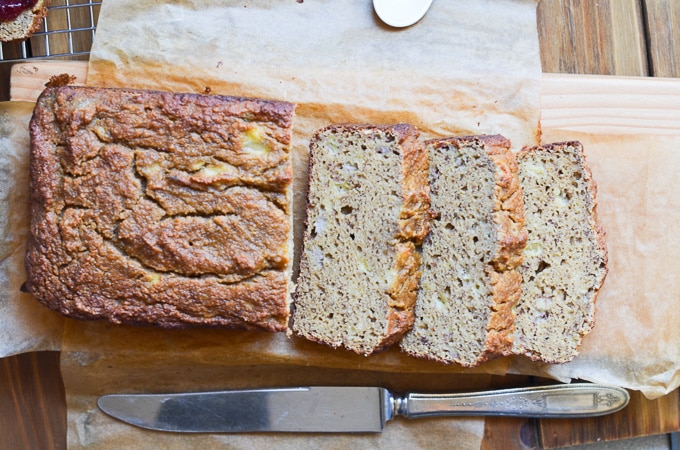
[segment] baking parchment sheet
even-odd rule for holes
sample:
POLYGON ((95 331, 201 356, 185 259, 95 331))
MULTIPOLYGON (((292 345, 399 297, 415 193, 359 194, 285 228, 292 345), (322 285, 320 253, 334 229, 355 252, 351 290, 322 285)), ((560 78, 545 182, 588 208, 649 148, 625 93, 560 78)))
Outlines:
POLYGON ((28 294, 21 292, 21 286, 25 280, 24 261, 26 239, 28 235, 29 199, 28 166, 29 162, 28 153, 29 143, 28 124, 35 104, 26 102, 2 102, 0 106, 0 357, 31 351, 60 349, 64 322, 63 318, 41 306, 28 294))
MULTIPOLYGON (((271 98, 294 102, 297 106, 293 140, 295 235, 299 245, 304 213, 308 143, 312 132, 331 123, 410 123, 419 127, 424 137, 451 134, 504 133, 519 147, 538 140, 540 66, 535 16, 536 1, 511 0, 467 2, 460 0, 435 3, 424 19, 412 28, 397 30, 382 25, 373 13, 371 1, 242 1, 104 2, 89 66, 88 86, 120 86, 271 98)), ((69 445, 107 442, 101 430, 116 425, 94 408, 94 397, 109 390, 172 390, 300 384, 388 384, 397 389, 450 389, 468 386, 487 387, 490 373, 505 374, 507 362, 499 360, 460 380, 461 369, 411 359, 394 350, 369 359, 286 336, 233 331, 199 330, 173 333, 67 322, 62 364, 69 405, 69 445), (218 382, 210 382, 206 377, 215 372, 225 374, 218 382), (128 380, 115 386, 106 385, 114 379, 128 380), (96 380, 88 391, 85 376, 96 380), (115 376, 108 367, 125 368, 115 376), (425 372, 436 374, 422 379, 425 372), (94 422, 103 426, 84 426, 94 422)), ((483 435, 483 419, 431 421, 424 425, 402 421, 391 422, 381 436, 341 437, 250 436, 238 441, 225 437, 228 446, 335 447, 452 446, 458 448, 478 448, 483 435)), ((108 442, 136 442, 149 436, 124 426, 113 433, 108 442)), ((221 437, 191 438, 192 445, 204 445, 221 437)), ((183 445, 189 441, 168 437, 163 445, 183 445)))
MULTIPOLYGON (((452 134, 501 133, 512 139, 515 148, 534 143, 538 136, 540 70, 534 1, 512 0, 434 2, 432 9, 418 25, 401 31, 382 26, 371 11, 370 2, 294 1, 233 2, 212 0, 161 2, 104 2, 86 84, 97 86, 121 86, 274 98, 298 104, 294 140, 296 233, 299 237, 304 200, 307 143, 313 130, 334 122, 412 123, 421 129, 425 137, 452 134)), ((274 438, 282 448, 305 445, 385 447, 405 442, 417 446, 446 443, 457 448, 476 448, 482 438, 483 420, 432 420, 427 426, 401 421, 390 424, 382 436, 309 438, 292 436, 182 437, 147 432, 122 425, 97 411, 95 399, 106 392, 136 391, 155 392, 301 384, 382 384, 399 389, 450 390, 488 386, 489 374, 512 372, 608 382, 643 391, 649 397, 659 396, 677 386, 678 335, 675 330, 678 287, 670 255, 679 254, 677 193, 655 205, 660 193, 676 193, 680 188, 674 174, 678 138, 582 136, 600 191, 600 216, 608 234, 611 268, 599 301, 596 330, 586 339, 581 356, 572 363, 557 367, 532 364, 523 359, 499 359, 472 371, 409 358, 393 350, 368 358, 281 335, 222 330, 162 331, 65 320, 43 311, 56 325, 40 345, 58 349, 60 323, 66 323, 62 347, 62 369, 67 392, 70 447, 108 447, 153 442, 168 448, 207 445, 218 442, 236 448, 271 445, 274 438)), ((576 132, 544 136, 545 141, 580 138, 576 132)))

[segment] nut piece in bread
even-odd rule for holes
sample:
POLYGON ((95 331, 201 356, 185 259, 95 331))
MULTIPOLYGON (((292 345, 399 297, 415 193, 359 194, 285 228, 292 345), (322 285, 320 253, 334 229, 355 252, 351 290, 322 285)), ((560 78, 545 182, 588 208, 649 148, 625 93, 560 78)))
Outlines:
POLYGON ((164 327, 211 326, 286 331, 289 317, 289 270, 292 243, 290 189, 293 175, 290 157, 291 126, 295 106, 284 102, 127 89, 68 87, 47 88, 37 102, 30 125, 31 143, 30 185, 31 193, 31 225, 26 258, 27 290, 47 307, 77 319, 104 319, 114 323, 147 324, 164 327))
MULTIPOLYGON (((28 4, 16 17, 8 20, 0 21, 0 41, 5 42, 9 42, 25 40, 31 37, 41 26, 43 20, 48 12, 48 7, 51 0, 38 0, 32 5, 28 4)), ((9 5, 2 8, 9 8, 9 5)))
POLYGON ((435 140, 426 142, 430 163, 429 178, 433 211, 437 216, 422 249, 422 278, 415 309, 415 325, 401 342, 402 349, 413 356, 471 367, 497 356, 509 354, 512 348, 513 328, 512 306, 519 300, 521 277, 517 269, 522 259, 522 250, 526 241, 522 195, 517 176, 517 165, 508 140, 500 136, 471 136, 435 140))
POLYGON ((514 352, 545 363, 565 363, 577 356, 583 337, 593 328, 596 297, 607 273, 607 252, 604 232, 597 222, 596 205, 596 186, 588 167, 582 145, 578 142, 567 142, 523 149, 518 155, 519 173, 525 202, 528 242, 524 252, 524 262, 520 269, 523 276, 522 296, 516 307, 516 336, 514 342, 514 352))
POLYGON ((397 342, 413 324, 413 309, 420 273, 419 268, 420 258, 416 248, 428 232, 430 219, 427 177, 427 156, 417 130, 409 125, 382 126, 362 125, 336 125, 317 131, 311 142, 307 215, 303 249, 292 314, 293 331, 313 341, 336 347, 343 347, 364 356, 382 350, 397 342))

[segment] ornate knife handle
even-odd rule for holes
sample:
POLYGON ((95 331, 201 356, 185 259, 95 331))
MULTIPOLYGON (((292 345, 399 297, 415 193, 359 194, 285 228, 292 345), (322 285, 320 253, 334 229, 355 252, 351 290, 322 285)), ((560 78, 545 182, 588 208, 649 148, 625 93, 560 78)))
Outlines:
POLYGON ((545 418, 591 417, 612 413, 625 407, 629 400, 629 393, 624 389, 610 386, 586 383, 498 390, 464 394, 433 394, 411 393, 403 397, 393 399, 393 409, 396 414, 412 418, 434 416, 464 415, 469 416, 511 416, 545 418))

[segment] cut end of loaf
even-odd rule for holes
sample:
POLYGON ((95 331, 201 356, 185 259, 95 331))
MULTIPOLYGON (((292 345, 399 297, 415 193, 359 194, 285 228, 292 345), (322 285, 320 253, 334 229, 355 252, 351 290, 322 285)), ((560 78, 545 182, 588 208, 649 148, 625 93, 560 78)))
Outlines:
POLYGON ((572 360, 577 354, 583 338, 594 326, 595 298, 607 274, 607 253, 602 230, 597 223, 596 206, 596 187, 586 162, 582 146, 577 141, 524 149, 518 156, 520 178, 525 198, 528 239, 521 271, 523 278, 523 293, 516 307, 516 327, 514 352, 545 363, 563 363, 572 360))
POLYGON ((419 256, 415 248, 428 232, 429 204, 429 190, 427 186, 427 158, 416 129, 408 125, 388 126, 336 125, 319 131, 312 140, 310 148, 310 170, 306 229, 293 311, 293 328, 296 333, 310 340, 336 347, 342 347, 364 355, 382 350, 398 341, 413 323, 413 309, 419 277, 419 256))
POLYGON ((474 366, 492 357, 508 353, 512 342, 512 307, 519 297, 520 277, 516 270, 526 238, 523 226, 523 208, 514 156, 509 149, 509 141, 499 136, 475 136, 427 141, 430 164, 429 180, 431 188, 432 208, 437 217, 432 226, 431 233, 423 244, 422 258, 423 272, 416 308, 416 319, 413 330, 406 335, 400 346, 409 354, 446 363, 457 363, 464 366, 474 366))

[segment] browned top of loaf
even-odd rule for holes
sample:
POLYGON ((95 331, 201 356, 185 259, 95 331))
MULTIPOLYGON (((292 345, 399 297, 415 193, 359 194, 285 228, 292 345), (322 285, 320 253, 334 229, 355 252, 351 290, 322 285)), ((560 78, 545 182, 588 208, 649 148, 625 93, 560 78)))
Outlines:
POLYGON ((51 0, 38 0, 34 5, 23 10, 16 19, 2 22, 0 22, 0 41, 5 42, 9 42, 25 40, 32 36, 36 32, 40 29, 43 20, 47 14, 51 0))
POLYGON ((429 165, 428 156, 423 144, 417 142, 420 133, 416 128, 408 125, 401 124, 394 127, 395 131, 400 135, 401 139, 400 143, 403 149, 403 157, 402 170, 404 183, 403 190, 403 197, 404 203, 400 218, 400 229, 402 238, 413 241, 417 245, 421 244, 429 233, 432 217, 430 209, 430 192, 428 178, 428 171, 429 165))
POLYGON ((191 324, 281 330, 288 328, 288 276, 290 227, 288 190, 293 178, 289 152, 293 105, 284 102, 135 90, 63 87, 46 89, 38 101, 31 123, 31 231, 26 258, 27 288, 42 303, 69 316, 86 319, 103 318, 115 323, 130 323, 177 327, 191 324))

